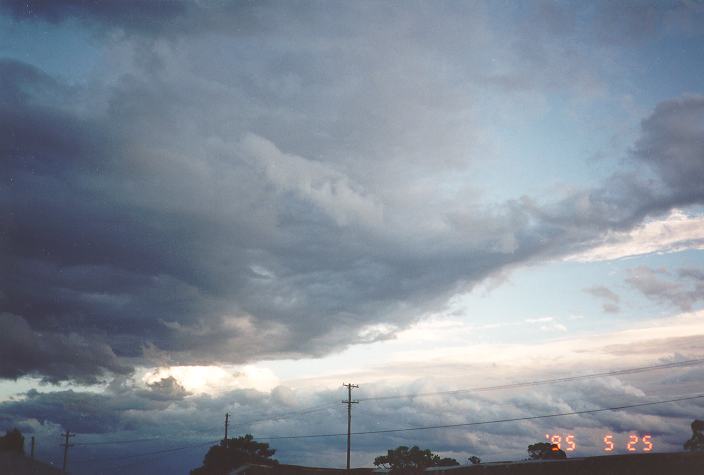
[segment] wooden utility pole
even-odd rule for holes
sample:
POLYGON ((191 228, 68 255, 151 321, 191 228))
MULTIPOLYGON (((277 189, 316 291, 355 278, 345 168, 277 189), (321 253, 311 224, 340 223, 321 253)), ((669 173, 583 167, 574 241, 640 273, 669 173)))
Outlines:
POLYGON ((64 448, 64 452, 62 472, 65 473, 63 474, 67 473, 67 465, 68 449, 74 445, 69 443, 70 438, 75 436, 77 434, 71 434, 68 430, 63 434, 61 435, 65 437, 65 441, 62 445, 64 448))
POLYGON ((228 435, 229 415, 230 417, 229 413, 226 413, 225 418, 225 433, 223 446, 226 448, 228 447, 228 435))
POLYGON ((348 417, 347 440, 347 450, 346 467, 348 474, 350 471, 350 459, 351 437, 351 410, 352 404, 360 403, 357 401, 353 401, 351 397, 352 391, 353 388, 357 388, 360 386, 352 384, 343 383, 343 387, 347 387, 348 391, 348 398, 346 401, 342 401, 343 404, 347 404, 348 410, 348 417))

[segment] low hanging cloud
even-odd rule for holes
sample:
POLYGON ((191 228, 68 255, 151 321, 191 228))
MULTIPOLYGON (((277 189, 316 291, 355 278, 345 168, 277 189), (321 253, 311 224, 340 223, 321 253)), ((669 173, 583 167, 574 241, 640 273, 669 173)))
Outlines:
MULTIPOLYGON (((100 77, 72 83, 23 61, 0 60, 0 122, 4 188, 0 197, 3 272, 1 304, 5 324, 22 333, 24 345, 7 359, 0 377, 35 375, 51 380, 97 381, 104 373, 128 374, 132 365, 238 363, 267 359, 324 355, 352 344, 388 338, 456 294, 509 267, 582 253, 606 243, 611 233, 629 233, 648 219, 704 202, 703 160, 704 97, 692 94, 660 103, 645 120, 626 166, 601 184, 542 204, 527 196, 488 206, 468 187, 438 188, 462 172, 468 175, 483 152, 481 117, 473 101, 489 86, 487 77, 472 76, 462 88, 454 78, 491 67, 480 46, 502 43, 437 14, 420 15, 444 33, 431 41, 408 31, 403 15, 384 9, 382 29, 368 7, 340 7, 359 21, 341 28, 345 15, 302 18, 289 22, 287 12, 264 5, 220 10, 189 2, 146 8, 143 15, 127 15, 101 3, 30 2, 34 12, 27 16, 24 2, 9 2, 3 7, 21 22, 59 22, 72 18, 93 31, 122 34, 94 36, 115 65, 100 77), (244 22, 254 11, 257 22, 238 31, 212 27, 215 39, 199 26, 244 22), (403 52, 375 47, 393 38, 408 38, 396 43, 403 52), (81 350, 79 360, 64 354, 66 344, 81 350), (203 55, 214 44, 230 54, 203 55), (473 62, 462 69, 446 69, 464 58, 473 62), (479 45, 469 60, 463 44, 479 45), (153 11, 163 13, 171 22, 158 21, 153 11), (645 168, 652 175, 647 182, 639 172, 645 168)), ((575 83, 560 70, 588 73, 563 50, 550 66, 555 77, 536 76, 518 90, 575 83)), ((544 64, 517 62, 526 71, 545 71, 544 64)), ((482 14, 468 16, 481 27, 482 14)))
MULTIPOLYGON (((78 473, 90 473, 98 466, 102 467, 118 453, 125 457, 142 452, 202 443, 201 450, 175 453, 181 466, 194 467, 199 464, 209 442, 213 444, 222 436, 222 419, 225 412, 231 413, 231 435, 251 433, 265 442, 268 437, 340 433, 346 432, 346 410, 340 402, 341 390, 319 389, 304 392, 281 386, 270 393, 247 390, 230 391, 215 397, 200 396, 163 398, 136 391, 126 392, 112 387, 101 393, 63 391, 48 393, 32 390, 16 400, 0 403, 0 423, 22 427, 28 433, 37 434, 45 454, 59 451, 58 444, 49 444, 57 432, 46 433, 57 424, 77 433, 72 463, 78 473), (140 439, 140 444, 119 444, 120 440, 140 439)), ((645 403, 661 399, 647 377, 622 376, 598 378, 513 391, 450 393, 408 398, 407 394, 435 392, 453 388, 427 377, 391 388, 379 383, 362 384, 356 395, 362 400, 354 409, 354 431, 368 431, 477 422, 604 408, 606 400, 613 405, 645 403), (373 399, 377 395, 392 396, 382 400, 373 399)), ((523 458, 528 444, 544 439, 544 433, 576 434, 578 450, 574 455, 596 455, 602 453, 602 437, 611 432, 622 453, 629 433, 651 433, 658 451, 677 451, 689 434, 689 424, 702 405, 695 400, 621 411, 455 428, 354 436, 353 464, 367 467, 376 456, 398 445, 419 445, 462 460, 477 454, 485 461, 523 458)), ((279 459, 286 462, 321 466, 340 466, 344 460, 344 437, 271 440, 279 459)), ((662 383, 677 390, 702 376, 701 368, 684 368, 671 373, 662 383)), ((134 473, 154 473, 169 464, 170 457, 145 459, 134 473)), ((475 367, 466 374, 473 381, 479 374, 475 367)), ((533 377, 528 370, 522 378, 533 377)))
POLYGON ((66 379, 88 384, 98 382, 101 374, 109 373, 116 374, 130 374, 132 371, 130 367, 119 360, 108 344, 93 341, 78 333, 49 333, 39 334, 33 331, 27 321, 22 317, 7 313, 0 313, 0 377, 14 379, 27 375, 38 376, 46 382, 56 382, 66 379))
MULTIPOLYGON (((651 321, 639 328, 557 340, 547 344, 525 342, 503 346, 499 356, 490 354, 484 348, 465 345, 461 354, 431 362, 428 353, 437 356, 437 348, 429 347, 414 361, 380 362, 375 371, 328 375, 263 391, 245 387, 211 394, 185 393, 183 381, 174 376, 157 377, 145 384, 130 377, 118 377, 100 391, 58 390, 31 390, 0 403, 0 427, 18 427, 37 438, 43 460, 61 460, 60 433, 67 429, 77 433, 70 463, 76 472, 88 474, 104 470, 132 455, 199 444, 194 450, 176 451, 168 457, 146 457, 133 471, 139 475, 198 466, 209 444, 215 444, 222 436, 224 413, 231 413, 231 435, 250 433, 263 440, 268 437, 339 433, 346 433, 346 407, 339 401, 345 395, 339 381, 352 380, 360 384, 353 396, 361 401, 353 409, 353 427, 356 432, 487 421, 602 408, 699 394, 703 368, 695 364, 652 371, 486 391, 458 391, 454 390, 597 373, 643 366, 682 362, 702 357, 702 312, 651 321)), ((612 432, 622 454, 629 433, 652 433, 657 451, 677 451, 689 436, 689 423, 702 412, 702 400, 690 400, 627 410, 446 429, 354 436, 353 465, 368 466, 374 457, 398 445, 419 445, 461 460, 476 454, 486 461, 523 459, 527 445, 543 439, 546 433, 575 434, 579 450, 572 455, 601 455, 603 435, 612 432)), ((280 460, 289 463, 335 467, 344 465, 345 437, 270 440, 280 460)))

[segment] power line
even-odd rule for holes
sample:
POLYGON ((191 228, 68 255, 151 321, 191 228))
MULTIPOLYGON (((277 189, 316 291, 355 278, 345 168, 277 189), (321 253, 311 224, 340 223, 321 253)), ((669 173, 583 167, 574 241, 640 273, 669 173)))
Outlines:
MULTIPOLYGON (((289 418, 298 415, 304 415, 329 409, 338 407, 338 403, 336 403, 319 406, 314 406, 298 411, 276 414, 267 418, 255 419, 241 421, 240 425, 250 424, 255 422, 270 421, 289 418)), ((166 440, 160 437, 153 437, 151 438, 125 439, 109 441, 91 442, 84 442, 72 444, 76 446, 86 446, 105 445, 129 443, 144 442, 166 440)), ((232 415, 228 418, 232 420, 232 415)))
MULTIPOLYGON (((579 415, 621 410, 639 407, 650 406, 661 404, 699 399, 704 398, 704 393, 700 395, 676 398, 672 399, 640 403, 604 408, 550 414, 534 416, 529 416, 486 421, 416 427, 354 432, 350 435, 365 435, 387 433, 393 433, 423 430, 466 427, 473 426, 541 419, 574 415, 579 415)), ((348 433, 332 433, 328 434, 321 434, 289 436, 256 437, 259 440, 301 439, 306 438, 335 437, 346 436, 348 433)))
POLYGON ((120 457, 121 460, 132 458, 138 458, 138 460, 134 460, 126 464, 119 464, 106 468, 109 470, 114 470, 127 467, 139 463, 143 463, 143 458, 147 458, 166 453, 171 453, 184 450, 203 447, 209 445, 213 445, 217 443, 217 442, 209 442, 205 444, 199 444, 158 451, 130 456, 120 457))
POLYGON ((264 418, 256 419, 245 420, 238 423, 241 425, 245 425, 254 423, 258 422, 271 421, 292 418, 293 416, 304 415, 323 411, 331 408, 338 407, 338 403, 327 404, 318 406, 314 406, 296 411, 289 412, 277 414, 272 415, 264 418))
MULTIPOLYGON (((552 418, 565 416, 589 414, 612 411, 624 410, 639 407, 651 406, 676 402, 695 400, 704 398, 704 394, 681 397, 664 400, 630 404, 605 408, 530 416, 464 423, 404 428, 351 432, 350 435, 366 435, 415 431, 419 430, 446 429, 503 423, 552 418)), ((100 461, 135 459, 207 446, 217 444, 219 441, 208 441, 210 442, 189 445, 129 455, 96 458, 74 461, 74 463, 82 463, 100 461)), ((332 433, 328 434, 320 434, 288 436, 256 437, 259 440, 305 439, 310 438, 337 437, 346 436, 348 433, 332 433)), ((136 462, 115 466, 110 469, 124 468, 136 462)))
MULTIPOLYGON (((439 395, 461 394, 467 392, 486 392, 496 390, 511 389, 574 381, 584 379, 632 374, 667 369, 698 365, 704 363, 704 358, 663 364, 639 367, 582 375, 504 384, 504 385, 489 386, 452 390, 399 395, 378 396, 357 399, 361 402, 412 398, 439 395)), ((248 425, 253 423, 280 420, 322 411, 337 407, 339 403, 333 403, 314 406, 295 411, 285 412, 261 418, 239 421, 239 425, 248 425)), ((76 446, 103 445, 142 442, 163 439, 157 438, 151 439, 134 439, 100 442, 88 442, 75 444, 76 446)))
POLYGON ((115 456, 111 457, 100 457, 75 461, 73 463, 84 463, 98 461, 107 461, 120 459, 121 460, 165 453, 175 452, 177 451, 217 444, 220 441, 208 441, 208 442, 184 446, 173 448, 135 454, 115 456))
POLYGON ((504 384, 500 385, 451 390, 398 395, 378 396, 357 399, 361 402, 411 398, 441 395, 461 394, 467 392, 484 392, 498 390, 519 388, 574 381, 585 379, 600 377, 634 374, 651 371, 691 366, 704 363, 704 359, 692 359, 692 360, 656 365, 632 368, 612 371, 565 377, 530 381, 504 384))
MULTIPOLYGON (((333 407, 338 407, 337 403, 332 404, 327 404, 323 406, 315 406, 299 411, 279 414, 272 417, 252 420, 242 422, 241 425, 264 421, 283 419, 297 415, 302 415, 329 409, 333 407)), ((110 441, 92 442, 77 443, 72 445, 79 446, 94 446, 118 444, 138 443, 140 442, 163 441, 167 440, 160 437, 154 437, 152 438, 126 439, 110 441)), ((110 460, 110 458, 92 458, 90 459, 75 460, 74 463, 82 463, 103 460, 110 460)), ((184 447, 185 448, 197 447, 210 444, 202 444, 184 447)), ((124 458, 122 457, 112 457, 115 458, 124 458)))
POLYGON ((145 442, 163 440, 159 437, 151 437, 153 438, 129 439, 118 440, 112 441, 90 442, 77 443, 73 444, 75 446, 86 446, 107 445, 120 444, 141 442, 145 442))
MULTIPOLYGON (((485 392, 497 390, 518 388, 574 381, 584 379, 632 374, 651 371, 691 366, 704 363, 704 358, 663 364, 639 367, 582 375, 504 384, 500 385, 431 392, 398 395, 376 396, 356 399, 361 402, 412 398, 440 395, 460 394, 467 392, 485 392)), ((260 418, 240 421, 244 425, 252 423, 285 419, 298 415, 303 415, 322 411, 337 406, 337 402, 319 406, 314 406, 296 411, 282 413, 260 418)))
MULTIPOLYGON (((651 371, 691 366, 704 363, 704 358, 663 364, 639 367, 573 376, 503 384, 505 385, 500 385, 431 392, 398 395, 376 396, 356 399, 361 402, 413 398, 439 395, 460 394, 466 392, 485 392, 497 390, 518 388, 574 381, 584 379, 632 374, 651 371)), ((252 424, 252 423, 285 419, 298 415, 303 415, 321 411, 338 406, 337 403, 318 405, 296 411, 281 413, 260 418, 241 421, 240 424, 252 424)))
MULTIPOLYGON (((138 464, 144 463, 144 459, 147 458, 153 457, 156 455, 161 455, 161 453, 153 453, 155 454, 150 454, 140 458, 136 460, 133 460, 127 463, 123 464, 117 464, 105 468, 108 472, 124 468, 138 464)), ((185 450, 189 449, 198 448, 205 445, 201 444, 178 449, 181 450, 185 450)), ((177 452, 175 449, 170 452, 177 452)), ((122 459, 127 458, 126 456, 122 459)))

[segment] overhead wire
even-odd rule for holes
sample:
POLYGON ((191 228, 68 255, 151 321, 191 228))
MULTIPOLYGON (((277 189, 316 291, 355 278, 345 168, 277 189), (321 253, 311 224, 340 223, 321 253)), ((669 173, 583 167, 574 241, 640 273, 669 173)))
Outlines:
POLYGON ((194 444, 190 445, 147 452, 109 457, 99 457, 87 459, 81 459, 73 461, 72 463, 84 463, 98 461, 122 460, 160 454, 165 453, 169 453, 188 449, 202 447, 215 444, 219 442, 219 440, 213 441, 212 440, 204 443, 194 444))
MULTIPOLYGON (((257 422, 266 421, 272 421, 289 418, 298 415, 304 415, 329 409, 333 407, 337 407, 337 404, 327 404, 323 406, 316 406, 299 411, 275 415, 269 418, 256 419, 247 421, 238 422, 238 425, 244 425, 257 422)), ((133 443, 163 441, 168 440, 158 437, 152 438, 126 439, 119 440, 95 442, 83 442, 75 443, 74 446, 96 446, 133 443)), ((79 463, 99 460, 98 458, 93 458, 89 459, 77 460, 73 463, 79 463)), ((198 447, 210 444, 215 442, 209 442, 206 444, 200 444, 193 446, 188 446, 182 448, 184 449, 194 447, 198 447)), ((114 457, 122 459, 123 457, 114 457)), ((106 459, 100 458, 101 461, 106 459)), ((152 453, 144 453, 146 455, 152 453)))
POLYGON ((499 390, 520 388, 567 382, 600 377, 625 375, 660 370, 691 366, 704 363, 704 358, 670 363, 632 368, 580 375, 538 380, 479 387, 440 391, 396 395, 376 396, 357 398, 359 402, 415 398, 442 395, 448 395, 475 392, 483 392, 499 390))
POLYGON ((152 452, 150 453, 145 453, 122 457, 119 459, 122 461, 126 459, 134 458, 138 459, 125 464, 117 464, 110 467, 106 467, 109 472, 114 470, 128 467, 138 463, 142 463, 144 459, 152 457, 166 453, 170 453, 202 447, 215 444, 220 441, 212 441, 204 444, 198 444, 152 452))
MULTIPOLYGON (((449 424, 404 428, 387 429, 368 431, 351 432, 351 435, 364 435, 388 433, 393 433, 424 430, 450 428, 456 428, 491 424, 532 420, 558 417, 576 415, 590 414, 611 411, 615 411, 647 406, 700 399, 704 398, 704 394, 698 394, 698 395, 648 402, 630 404, 605 408, 566 412, 541 415, 510 418, 486 421, 469 422, 465 423, 449 424)), ((317 434, 306 435, 257 437, 257 440, 271 440, 294 439, 347 436, 347 432, 343 433, 317 434)))
POLYGON ((163 440, 162 438, 158 437, 151 437, 153 438, 130 439, 125 439, 110 441, 88 442, 79 442, 72 444, 75 446, 90 446, 107 445, 120 444, 141 442, 145 442, 163 440))
MULTIPOLYGON (((415 398, 442 395, 448 395, 475 392, 485 392, 498 390, 511 389, 559 383, 602 377, 635 374, 645 372, 691 366, 704 363, 704 358, 669 363, 616 370, 572 376, 511 383, 500 385, 488 386, 450 390, 397 395, 375 396, 357 398, 359 402, 415 398)), ((297 411, 278 414, 256 419, 244 420, 237 423, 244 425, 261 422, 285 419, 298 415, 303 415, 322 411, 338 406, 337 402, 320 406, 315 406, 297 411)))
MULTIPOLYGON (((603 408, 528 416, 462 423, 415 427, 352 432, 351 435, 368 435, 439 429, 450 429, 474 426, 524 421, 578 415, 624 410, 640 407, 653 406, 663 404, 701 399, 704 399, 704 394, 681 397, 655 401, 628 404, 603 408)), ((87 459, 74 461, 74 463, 83 463, 88 462, 133 459, 145 457, 149 457, 212 445, 220 441, 209 441, 209 442, 153 451, 115 457, 87 459)), ((257 440, 270 440, 323 438, 347 436, 347 433, 330 433, 328 434, 319 434, 283 436, 257 437, 257 440)), ((131 462, 127 464, 119 464, 107 469, 112 470, 129 466, 136 462, 131 462)))
MULTIPOLYGON (((631 374, 697 365, 704 363, 704 359, 693 359, 677 362, 581 375, 479 387, 446 391, 439 391, 399 395, 377 396, 357 399, 361 401, 377 401, 474 392, 482 392, 568 382, 584 379, 631 374)), ((594 409, 482 421, 414 427, 397 428, 352 432, 352 435, 367 435, 405 432, 438 429, 448 429, 502 423, 515 422, 613 411, 700 399, 704 398, 704 393, 698 395, 594 409)), ((97 461, 136 459, 213 445, 220 440, 128 455, 93 458, 73 461, 75 463, 85 463, 97 461)), ((237 425, 246 425, 259 422, 280 420, 327 410, 339 406, 336 402, 273 415, 263 418, 240 421, 237 425)), ((312 434, 280 436, 257 437, 258 440, 268 440, 303 439, 347 436, 347 433, 328 433, 326 434, 312 434)), ((143 438, 109 441, 76 443, 80 446, 109 445, 164 440, 160 438, 143 438)), ((111 469, 124 468, 136 462, 113 466, 111 469)))
POLYGON ((324 411, 340 405, 337 402, 328 404, 306 408, 296 411, 289 412, 271 415, 263 418, 237 421, 237 424, 242 425, 251 424, 257 422, 270 421, 286 419, 296 416, 309 414, 324 411))

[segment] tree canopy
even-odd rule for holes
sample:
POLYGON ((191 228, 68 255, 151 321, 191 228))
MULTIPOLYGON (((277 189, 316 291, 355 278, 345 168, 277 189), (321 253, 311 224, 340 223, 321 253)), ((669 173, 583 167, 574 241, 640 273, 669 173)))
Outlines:
POLYGON ((428 449, 422 450, 417 445, 410 448, 406 446, 400 446, 395 449, 387 451, 387 455, 377 456, 374 461, 374 465, 386 468, 391 469, 391 474, 402 474, 407 475, 421 473, 426 468, 436 466, 449 466, 460 465, 455 459, 449 458, 442 458, 438 455, 434 454, 428 449))
POLYGON ((691 425, 692 434, 691 438, 684 443, 684 449, 691 451, 704 451, 704 420, 694 420, 691 425))
POLYGON ((566 453, 560 449, 557 445, 545 442, 539 442, 528 446, 528 452, 531 459, 566 459, 566 453))
POLYGON ((20 431, 16 428, 11 430, 7 430, 4 436, 0 437, 0 452, 7 452, 7 451, 20 453, 23 454, 24 452, 24 437, 20 431))
POLYGON ((234 469, 246 464, 252 464, 271 465, 278 464, 277 460, 270 458, 275 454, 275 449, 271 449, 268 443, 264 443, 255 441, 252 435, 248 434, 244 436, 227 440, 227 445, 223 444, 212 446, 204 457, 203 466, 190 471, 191 475, 223 475, 234 469))

